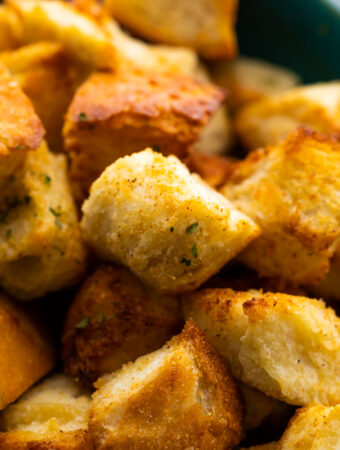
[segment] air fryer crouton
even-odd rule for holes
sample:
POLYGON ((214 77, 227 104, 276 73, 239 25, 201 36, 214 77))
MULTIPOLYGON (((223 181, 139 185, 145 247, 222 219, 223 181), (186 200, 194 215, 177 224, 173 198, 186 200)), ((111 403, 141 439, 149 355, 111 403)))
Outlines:
POLYGON ((337 450, 340 446, 340 404, 333 407, 328 407, 320 405, 316 405, 299 409, 290 422, 287 429, 283 435, 276 448, 278 450, 337 450))
POLYGON ((330 261, 339 243, 340 233, 340 144, 319 134, 301 128, 287 137, 286 140, 275 146, 253 152, 246 160, 237 165, 234 176, 222 191, 234 205, 254 220, 262 229, 262 235, 247 247, 240 257, 241 261, 256 270, 260 276, 278 277, 296 284, 314 285, 320 282, 325 276, 329 268, 330 261))
POLYGON ((66 372, 86 382, 95 381, 98 377, 118 369, 124 364, 159 348, 169 339, 180 330, 182 323, 176 298, 157 295, 142 285, 139 280, 126 269, 122 267, 113 265, 100 267, 83 285, 71 306, 67 316, 63 338, 63 356, 66 372))
POLYGON ((88 433, 88 413, 90 405, 90 394, 80 385, 64 374, 59 374, 51 377, 34 387, 15 403, 7 408, 0 416, 0 446, 2 450, 29 450, 37 449, 45 450, 49 449, 58 450, 93 450, 94 448, 88 433))
POLYGON ((340 134, 340 82, 330 82, 306 86, 296 87, 277 95, 269 97, 251 104, 240 110, 236 118, 235 124, 236 130, 244 146, 250 150, 268 145, 275 144, 286 137, 290 133, 295 130, 298 126, 305 125, 309 126, 317 131, 328 134, 340 134))
POLYGON ((104 260, 119 262, 127 266, 146 284, 158 291, 169 293, 183 292, 199 286, 239 252, 253 239, 258 235, 259 230, 253 222, 234 208, 223 196, 212 189, 196 175, 191 175, 186 167, 174 156, 166 157, 149 149, 120 159, 106 169, 92 186, 89 199, 84 203, 82 225, 84 238, 104 260))
MULTIPOLYGON (((53 368, 54 362, 54 351, 44 333, 21 308, 2 294, 0 294, 0 326, 1 330, 0 349, 0 410, 4 409, 6 405, 14 401, 34 383, 49 372, 53 368)), ((1 450, 3 448, 0 443, 1 450)))
POLYGON ((197 141, 203 128, 219 106, 224 96, 222 91, 210 84, 202 84, 190 78, 178 75, 161 73, 156 74, 138 71, 133 72, 105 73, 95 73, 79 88, 68 110, 64 129, 65 149, 71 154, 71 177, 86 193, 91 184, 107 166, 120 157, 140 150, 151 145, 163 153, 184 156, 193 143, 197 141))
POLYGON ((125 365, 123 369, 101 379, 97 383, 98 390, 94 393, 90 416, 89 430, 93 433, 96 449, 150 449, 170 448, 174 450, 189 448, 208 450, 230 449, 239 442, 241 434, 242 406, 237 388, 225 365, 215 350, 193 321, 189 321, 180 335, 175 337, 159 350, 140 358, 136 362, 125 365))
POLYGON ((190 171, 201 176, 202 179, 211 186, 216 188, 220 187, 226 183, 234 172, 235 160, 231 158, 220 157, 203 153, 191 152, 184 161, 190 171))
POLYGON ((193 2, 188 2, 176 0, 159 0, 155 2, 151 0, 106 0, 106 4, 120 22, 135 33, 143 38, 162 43, 187 46, 196 49, 203 57, 215 59, 220 58, 233 58, 237 51, 237 46, 234 25, 238 0, 197 0, 193 2))
POLYGON ((340 301, 340 248, 337 248, 333 258, 332 258, 329 271, 324 279, 318 285, 311 287, 309 291, 312 295, 316 297, 320 297, 325 300, 330 301, 340 301))
POLYGON ((8 6, 0 5, 0 51, 16 48, 20 43, 22 30, 20 26, 20 23, 16 15, 8 6))
POLYGON ((45 143, 38 150, 28 153, 24 167, 12 176, 1 190, 0 207, 0 284, 10 293, 16 297, 24 300, 42 296, 48 292, 60 289, 77 282, 84 270, 85 260, 85 250, 81 240, 75 207, 70 192, 66 172, 66 161, 64 155, 54 155, 49 152, 45 143))
POLYGON ((185 317, 194 319, 220 352, 227 360, 235 377, 265 393, 265 394, 294 405, 308 405, 314 403, 333 405, 340 402, 340 320, 331 308, 326 308, 323 302, 318 300, 284 294, 262 293, 258 291, 236 292, 230 289, 207 289, 188 294, 182 295, 182 303, 185 317))

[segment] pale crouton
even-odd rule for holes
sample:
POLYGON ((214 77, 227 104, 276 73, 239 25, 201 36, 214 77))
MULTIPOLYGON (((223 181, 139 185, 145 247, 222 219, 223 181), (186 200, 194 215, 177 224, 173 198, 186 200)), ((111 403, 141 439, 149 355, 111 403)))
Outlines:
POLYGON ((59 374, 51 377, 34 387, 14 404, 9 406, 0 416, 0 446, 2 450, 50 450, 93 450, 94 446, 88 433, 88 415, 90 404, 90 393, 68 376, 59 374))
POLYGON ((21 36, 22 30, 17 16, 8 6, 0 5, 0 51, 16 48, 20 44, 21 40, 21 36))
POLYGON ((44 129, 29 100, 23 93, 16 81, 10 77, 8 70, 0 63, 0 184, 6 183, 7 177, 14 173, 23 163, 28 152, 32 150, 36 150, 41 144, 44 133, 44 129))
POLYGON ((143 38, 162 43, 187 46, 195 49, 203 56, 207 58, 233 58, 237 51, 237 46, 234 25, 238 0, 197 0, 193 2, 188 2, 176 0, 159 0, 155 2, 151 0, 106 0, 106 4, 118 21, 143 38))
POLYGON ((328 407, 320 405, 316 405, 299 409, 291 420, 287 429, 280 440, 276 448, 278 450, 336 450, 340 448, 340 404, 333 407, 328 407))
POLYGON ((100 376, 118 369, 124 364, 159 348, 169 339, 180 330, 182 323, 176 298, 157 295, 142 285, 139 280, 126 269, 122 267, 113 265, 100 267, 83 285, 71 306, 67 315, 63 337, 63 358, 66 372, 86 382, 93 382, 100 376))
POLYGON ((96 449, 165 449, 180 450, 188 448, 207 450, 230 449, 239 442, 241 434, 242 406, 237 388, 225 365, 215 350, 193 321, 189 321, 180 335, 175 337, 159 350, 140 358, 136 362, 125 365, 123 369, 101 379, 97 383, 98 390, 94 393, 90 416, 89 428, 94 437, 96 449))
POLYGON ((6 0, 6 2, 18 16, 23 30, 22 36, 23 42, 27 44, 33 42, 49 40, 59 42, 71 56, 77 60, 87 64, 92 67, 101 68, 114 68, 116 63, 115 60, 115 49, 110 37, 96 22, 93 18, 79 11, 67 2, 55 0, 6 0))
POLYGON ((46 130, 46 139, 51 149, 56 152, 63 150, 63 141, 61 133, 64 120, 64 116, 76 90, 87 74, 85 68, 77 65, 72 62, 65 53, 61 44, 50 42, 40 42, 26 46, 14 51, 5 52, 0 54, 0 61, 4 63, 10 71, 14 79, 18 81, 19 85, 32 102, 35 110, 40 118, 46 130))
POLYGON ((323 302, 318 300, 284 294, 262 293, 258 291, 236 292, 230 289, 207 289, 188 294, 181 296, 185 318, 192 317, 207 334, 211 341, 227 360, 235 377, 265 393, 265 394, 294 405, 308 405, 314 403, 319 403, 332 405, 340 402, 340 320, 331 308, 326 308, 323 302))
POLYGON ((127 266, 146 284, 158 291, 173 293, 181 292, 193 289, 205 281, 245 247, 248 243, 258 235, 259 230, 253 222, 234 208, 232 204, 202 181, 197 175, 191 175, 186 167, 174 156, 166 157, 149 149, 120 159, 106 169, 92 186, 89 199, 84 203, 82 225, 84 237, 97 253, 105 260, 122 263, 127 266))
POLYGON ((238 208, 253 219, 262 229, 262 235, 247 247, 240 257, 241 261, 256 270, 260 276, 277 277, 298 284, 313 285, 321 281, 328 271, 330 261, 339 243, 340 233, 340 144, 332 140, 302 128, 290 135, 280 144, 253 152, 242 162, 236 166, 234 176, 222 190, 225 195, 238 208))
MULTIPOLYGON (((14 401, 34 383, 42 377, 52 369, 54 364, 54 351, 49 342, 46 335, 32 319, 12 301, 10 301, 2 294, 0 294, 0 326, 1 330, 0 349, 0 410, 4 409, 6 405, 14 401)), ((0 443, 1 450, 3 448, 0 443)))
POLYGON ((299 126, 304 125, 309 126, 317 131, 328 134, 338 134, 340 131, 340 82, 329 82, 306 86, 296 87, 277 95, 266 98, 242 108, 236 117, 235 124, 236 130, 244 146, 250 150, 268 145, 275 144, 284 138, 299 126))
POLYGON ((224 96, 222 91, 210 84, 202 84, 188 77, 166 73, 135 72, 95 73, 78 89, 67 113, 64 130, 65 146, 71 157, 71 177, 75 183, 79 183, 85 195, 93 181, 98 177, 105 168, 121 156, 139 151, 150 145, 165 154, 174 154, 182 157, 199 137, 202 130, 212 115, 218 108, 224 96))
POLYGON ((85 258, 85 250, 81 240, 74 203, 70 193, 66 172, 66 158, 62 155, 54 155, 48 151, 45 143, 38 150, 29 153, 22 169, 14 174, 2 189, 0 199, 0 285, 17 298, 26 299, 43 296, 45 293, 63 288, 77 282, 84 270, 85 258))

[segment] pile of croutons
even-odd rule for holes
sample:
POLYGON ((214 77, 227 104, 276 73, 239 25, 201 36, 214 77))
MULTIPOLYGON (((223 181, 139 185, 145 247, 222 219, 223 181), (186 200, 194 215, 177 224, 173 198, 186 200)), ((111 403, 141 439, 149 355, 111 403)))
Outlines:
POLYGON ((0 330, 0 450, 94 450, 98 449, 175 450, 269 449, 335 450, 340 448, 340 319, 335 312, 340 301, 340 81, 302 87, 296 73, 264 62, 237 56, 235 30, 237 0, 107 0, 103 3, 95 0, 6 0, 0 8, 0 330))

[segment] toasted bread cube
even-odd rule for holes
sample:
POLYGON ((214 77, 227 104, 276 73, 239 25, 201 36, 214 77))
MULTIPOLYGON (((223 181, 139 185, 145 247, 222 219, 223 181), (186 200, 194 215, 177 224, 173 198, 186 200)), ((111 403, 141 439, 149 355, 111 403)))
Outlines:
POLYGON ((254 152, 236 167, 234 175, 222 191, 234 205, 254 220, 262 229, 262 235, 246 249, 240 257, 241 261, 256 270, 260 276, 278 277, 296 284, 314 285, 320 282, 325 276, 329 268, 330 261, 339 243, 340 235, 340 146, 337 142, 301 127, 278 145, 254 152))
POLYGON ((118 21, 143 38, 166 44, 187 46, 195 49, 204 57, 213 59, 220 58, 233 58, 237 51, 237 46, 234 25, 238 0, 197 0, 193 2, 162 0, 155 2, 151 0, 106 0, 106 4, 118 21))
POLYGON ((46 293, 66 287, 77 282, 84 270, 85 262, 85 250, 81 239, 74 202, 71 196, 66 173, 66 160, 64 155, 54 155, 48 151, 45 143, 37 151, 28 153, 24 167, 10 178, 7 184, 2 188, 0 200, 0 284, 9 292, 19 299, 26 300, 42 296, 46 293))
POLYGON ((192 144, 197 141, 204 126, 223 100, 223 93, 213 85, 200 83, 190 78, 178 75, 161 73, 155 74, 136 71, 135 72, 95 73, 79 88, 68 110, 64 129, 65 149, 70 152, 72 164, 71 169, 71 177, 86 193, 89 187, 105 168, 121 156, 139 151, 147 146, 152 145, 164 154, 172 153, 181 157, 185 155, 192 144))
POLYGON ((1 329, 0 350, 0 410, 4 409, 8 404, 14 401, 33 384, 50 371, 53 367, 55 360, 54 351, 47 338, 43 330, 17 305, 2 294, 0 294, 0 325, 1 329))
POLYGON ((120 370, 97 381, 96 385, 98 389, 94 394, 90 415, 89 428, 94 437, 96 449, 146 449, 170 448, 176 450, 188 448, 202 449, 230 449, 240 441, 243 410, 237 387, 219 355, 194 322, 189 320, 182 332, 171 340, 161 349, 140 358, 134 363, 127 364, 120 370))
POLYGON ((6 0, 6 2, 18 16, 23 29, 22 37, 24 43, 28 44, 33 42, 49 40, 59 42, 72 57, 79 61, 96 68, 114 68, 116 63, 115 58, 115 48, 110 37, 91 16, 85 14, 79 11, 67 2, 55 0, 6 0))
POLYGON ((269 145, 275 144, 283 139, 298 127, 304 125, 308 126, 319 132, 329 134, 338 134, 340 130, 340 82, 329 82, 312 85, 293 88, 282 93, 253 103, 241 109, 235 120, 235 124, 236 130, 244 146, 250 150, 269 145))
POLYGON ((0 64, 0 165, 0 184, 6 183, 7 177, 13 174, 19 167, 23 165, 27 153, 32 150, 36 150, 41 144, 44 134, 44 130, 40 120, 36 114, 30 101, 24 94, 16 81, 12 79, 8 71, 4 66, 0 64))
POLYGON ((340 444, 340 405, 330 407, 319 405, 307 407, 299 409, 291 420, 287 429, 280 440, 276 448, 278 450, 335 450, 339 448, 340 444))
POLYGON ((310 289, 311 294, 316 297, 320 297, 327 301, 340 301, 340 248, 337 248, 333 258, 332 258, 329 271, 324 279, 320 283, 315 286, 312 286, 310 289))
POLYGON ((124 364, 159 348, 169 339, 180 330, 182 323, 176 298, 157 295, 142 285, 139 280, 125 268, 113 265, 106 265, 98 269, 82 286, 70 308, 66 320, 63 338, 63 358, 66 372, 86 382, 93 382, 99 377, 118 369, 124 364))
POLYGON ((174 156, 166 157, 149 149, 120 159, 106 169, 92 186, 89 199, 84 203, 82 225, 84 238, 104 260, 119 262, 127 266, 146 284, 158 291, 169 293, 183 292, 199 286, 239 252, 253 239, 258 235, 259 229, 248 217, 240 213, 221 195, 208 186, 196 175, 191 175, 186 167, 174 156))
POLYGON ((9 7, 4 5, 0 5, 0 51, 16 48, 19 44, 20 46, 22 29, 21 30, 20 22, 15 14, 9 7))
POLYGON ((89 392, 71 378, 63 374, 57 374, 47 379, 34 387, 14 404, 9 406, 0 416, 0 446, 2 450, 54 449, 52 450, 93 450, 94 448, 88 433, 88 414, 91 400, 89 392))
POLYGON ((326 308, 322 301, 308 298, 283 294, 263 293, 259 291, 237 292, 230 289, 206 289, 181 296, 185 318, 192 317, 207 334, 211 341, 227 360, 235 377, 263 392, 267 395, 294 405, 308 405, 314 403, 333 405, 340 402, 340 320, 331 308, 326 308))
POLYGON ((232 158, 221 157, 203 153, 191 152, 184 161, 190 171, 199 175, 206 183, 215 188, 225 185, 234 172, 235 160, 232 158))
POLYGON ((246 432, 247 431, 257 428, 263 421, 267 417, 271 414, 275 406, 276 401, 278 404, 278 401, 272 398, 265 395, 261 392, 256 389, 249 386, 243 383, 240 383, 241 394, 244 401, 245 407, 245 417, 243 425, 246 432))
POLYGON ((228 103, 234 111, 248 103, 281 93, 296 86, 301 81, 295 73, 288 69, 257 59, 244 57, 240 57, 230 62, 222 61, 215 64, 212 68, 212 79, 219 85, 227 88, 229 93, 228 103))

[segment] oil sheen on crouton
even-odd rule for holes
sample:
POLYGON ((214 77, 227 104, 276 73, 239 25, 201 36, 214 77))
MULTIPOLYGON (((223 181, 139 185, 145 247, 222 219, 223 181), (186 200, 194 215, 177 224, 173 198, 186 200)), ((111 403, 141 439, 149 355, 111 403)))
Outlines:
POLYGON ((86 192, 93 181, 100 175, 104 168, 121 156, 141 150, 150 145, 163 153, 184 156, 192 144, 197 141, 203 128, 219 106, 224 96, 222 91, 210 84, 203 84, 185 76, 171 74, 134 71, 135 72, 95 73, 78 89, 68 111, 64 128, 65 148, 71 155, 71 177, 86 192))
POLYGON ((97 381, 98 390, 94 393, 90 416, 89 428, 94 436, 96 449, 152 449, 169 448, 176 450, 191 448, 206 450, 211 449, 230 449, 239 442, 241 436, 242 406, 236 385, 219 355, 193 321, 189 321, 182 332, 166 344, 163 348, 140 358, 134 363, 127 364, 120 370, 97 381))
POLYGON ((30 101, 24 94, 16 81, 12 79, 8 71, 4 66, 0 64, 0 185, 5 183, 8 176, 14 173, 23 163, 27 153, 32 150, 36 150, 40 146, 44 134, 44 130, 40 120, 36 114, 30 101))
POLYGON ((32 102, 35 110, 40 118, 46 130, 46 139, 52 151, 59 152, 63 150, 62 128, 64 121, 64 116, 75 92, 76 88, 80 85, 87 73, 85 68, 75 64, 70 59, 65 53, 61 44, 50 42, 39 42, 22 47, 18 50, 5 52, 0 54, 0 60, 10 71, 14 79, 18 81, 19 85, 32 102))
POLYGON ((340 131, 340 82, 329 82, 312 85, 293 88, 280 94, 271 96, 242 108, 236 118, 235 123, 236 130, 244 146, 251 150, 264 146, 274 144, 285 138, 290 133, 299 126, 306 125, 320 132, 328 134, 338 134, 340 131))
POLYGON ((234 31, 234 25, 238 0, 197 0, 193 2, 162 0, 155 2, 151 0, 106 0, 106 4, 110 9, 115 17, 124 25, 138 35, 144 38, 157 42, 174 45, 181 45, 194 48, 204 57, 213 59, 220 58, 233 58, 237 51, 236 37, 234 31))
POLYGON ((339 243, 340 229, 340 144, 316 133, 300 128, 278 145, 259 150, 250 154, 246 160, 236 166, 234 176, 222 191, 234 205, 254 220, 262 228, 262 234, 240 256, 241 261, 256 270, 260 276, 278 277, 296 284, 311 285, 319 283, 325 276, 329 268, 330 261, 339 243))
POLYGON ((45 334, 30 317, 17 305, 2 294, 0 294, 0 326, 1 330, 0 351, 0 410, 4 409, 6 405, 16 400, 29 387, 52 369, 54 364, 54 351, 49 342, 45 334))
POLYGON ((2 188, 0 199, 0 284, 10 293, 16 297, 24 300, 42 296, 48 292, 60 289, 77 282, 84 270, 85 260, 85 250, 81 240, 74 203, 70 193, 66 171, 66 158, 62 155, 54 155, 48 151, 45 143, 38 150, 29 153, 22 169, 9 178, 7 184, 2 188))
POLYGON ((90 393, 72 379, 64 374, 57 374, 47 379, 30 390, 14 404, 9 406, 0 416, 0 446, 2 450, 50 450, 94 450, 88 431, 88 415, 90 404, 90 393))
POLYGON ((191 175, 186 167, 174 156, 166 157, 149 149, 120 159, 106 169, 92 186, 89 199, 84 203, 82 225, 84 238, 104 260, 119 262, 127 266, 146 284, 158 291, 169 293, 183 292, 199 286, 244 248, 259 232, 257 226, 246 216, 240 213, 221 195, 208 186, 196 175, 191 175))
POLYGON ((95 381, 98 377, 118 369, 124 364, 159 348, 169 339, 180 330, 182 322, 180 316, 176 298, 157 295, 144 287, 137 278, 124 267, 107 265, 100 268, 86 280, 71 306, 66 319, 63 341, 63 357, 66 371, 86 382, 95 381))
POLYGON ((335 450, 340 448, 340 405, 330 407, 319 405, 307 407, 299 409, 291 420, 285 432, 279 442, 276 448, 278 450, 335 450))
POLYGON ((314 403, 333 405, 340 402, 340 320, 331 308, 326 308, 322 301, 308 298, 283 294, 263 293, 258 291, 236 292, 230 289, 206 289, 192 293, 188 293, 182 296, 182 302, 185 318, 192 317, 207 334, 211 341, 227 360, 235 377, 263 392, 267 395, 294 405, 308 405, 314 403))

